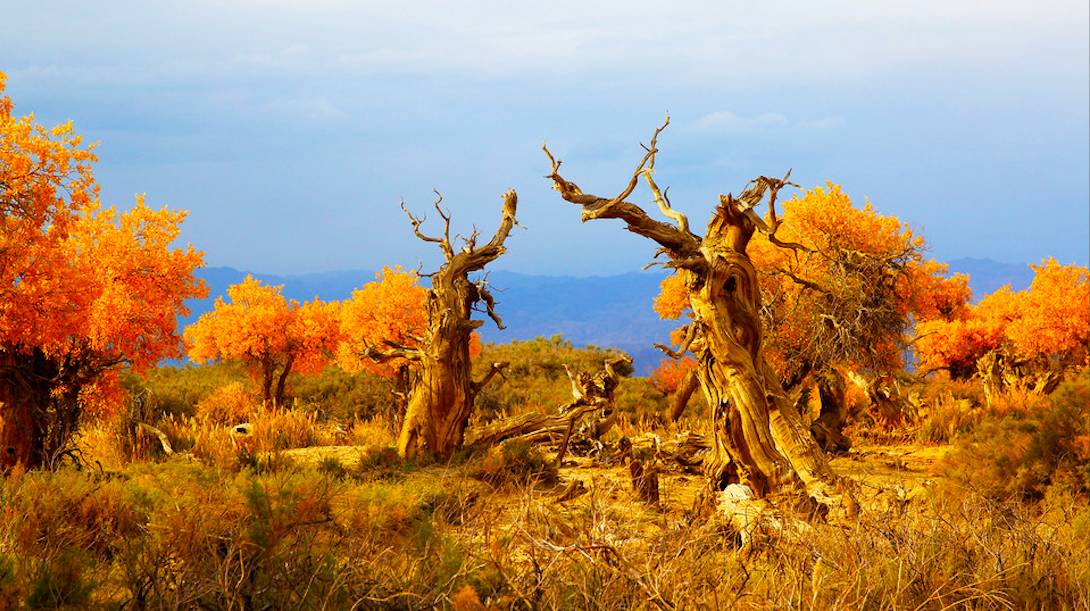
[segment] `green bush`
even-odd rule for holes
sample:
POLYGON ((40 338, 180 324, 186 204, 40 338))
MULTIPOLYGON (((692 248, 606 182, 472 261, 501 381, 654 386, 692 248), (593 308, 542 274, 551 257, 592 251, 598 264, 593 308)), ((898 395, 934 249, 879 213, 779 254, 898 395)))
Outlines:
POLYGON ((122 383, 130 395, 145 395, 155 416, 193 416, 197 405, 222 387, 236 383, 253 389, 253 381, 240 362, 221 362, 202 366, 188 364, 179 367, 169 366, 154 368, 143 374, 127 372, 122 376, 122 383))
POLYGON ((289 380, 289 395, 293 397, 298 408, 319 411, 323 416, 348 421, 353 419, 368 420, 377 417, 391 419, 396 403, 393 382, 366 372, 348 373, 335 366, 329 366, 318 375, 292 375, 289 380))
MULTIPOLYGON (((567 365, 577 372, 595 373, 601 370, 606 359, 617 356, 618 351, 591 346, 578 348, 568 341, 557 336, 523 341, 515 341, 505 344, 486 344, 481 355, 475 360, 475 378, 481 378, 493 362, 507 362, 508 366, 504 373, 504 379, 495 379, 477 398, 477 414, 484 422, 502 414, 511 414, 529 411, 550 412, 571 400, 571 385, 563 367, 567 365)), ((632 367, 623 365, 617 369, 621 376, 631 376, 632 367)))
POLYGON ((1061 385, 1051 396, 1040 399, 1025 410, 1013 411, 980 422, 971 433, 959 439, 956 450, 944 460, 943 465, 951 478, 992 498, 1042 499, 1050 486, 1059 484, 1081 495, 1090 492, 1090 448, 1088 444, 1088 423, 1090 419, 1090 371, 1085 371, 1061 385))
POLYGON ((487 454, 470 464, 470 476, 497 486, 506 484, 521 485, 538 483, 547 484, 555 484, 558 480, 557 468, 542 453, 537 447, 525 441, 515 439, 492 448, 487 454))

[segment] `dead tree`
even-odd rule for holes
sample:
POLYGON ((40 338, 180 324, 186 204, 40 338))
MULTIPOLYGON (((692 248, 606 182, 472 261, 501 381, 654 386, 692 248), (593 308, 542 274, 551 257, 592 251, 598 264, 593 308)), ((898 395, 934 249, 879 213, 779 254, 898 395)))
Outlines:
POLYGON ((816 404, 814 418, 810 425, 810 430, 815 439, 825 452, 833 454, 846 453, 852 446, 851 440, 843 434, 843 429, 848 419, 848 410, 845 381, 842 375, 834 368, 817 376, 809 391, 811 405, 816 404))
POLYGON ((572 400, 559 407, 556 414, 528 413, 488 425, 473 433, 468 446, 471 450, 485 449, 509 439, 518 438, 530 442, 546 442, 561 438, 561 445, 555 462, 559 468, 574 434, 582 440, 595 441, 611 428, 617 419, 614 411, 615 395, 620 376, 615 369, 622 364, 631 364, 631 359, 627 354, 605 360, 602 370, 594 373, 573 371, 565 366, 572 388, 572 400), (592 416, 580 429, 576 429, 585 416, 592 416))
POLYGON ((472 282, 467 275, 480 270, 507 251, 504 244, 516 221, 517 195, 512 189, 503 196, 501 221, 493 236, 486 244, 479 245, 476 230, 457 249, 450 236, 450 215, 440 207, 442 197, 438 196, 434 206, 444 223, 442 237, 434 237, 424 234, 421 227, 425 219, 416 217, 402 205, 412 225, 416 237, 426 242, 438 244, 444 256, 444 262, 436 272, 429 274, 431 284, 426 301, 427 326, 417 348, 387 341, 382 349, 371 347, 365 355, 379 362, 399 358, 415 363, 419 369, 413 381, 398 442, 398 452, 404 457, 430 456, 444 460, 463 443, 464 432, 479 393, 505 366, 497 362, 480 381, 472 381, 469 348, 471 334, 484 323, 472 318, 478 304, 484 304, 484 313, 502 330, 504 325, 494 309, 495 301, 483 281, 472 282))
POLYGON ((841 507, 847 500, 824 455, 801 420, 797 407, 784 391, 781 382, 762 354, 761 298, 756 271, 745 250, 755 231, 766 233, 774 244, 788 249, 798 246, 775 237, 779 222, 774 205, 779 191, 790 183, 783 179, 760 177, 750 183, 740 196, 722 195, 703 237, 693 232, 685 215, 672 208, 666 192, 660 190, 653 177, 658 137, 670 119, 656 131, 626 186, 613 198, 589 194, 560 174, 561 163, 545 148, 552 167, 548 177, 563 199, 581 207, 583 222, 598 219, 620 219, 628 230, 656 242, 667 259, 662 265, 678 270, 686 281, 693 315, 685 341, 675 353, 691 350, 698 358, 697 375, 713 417, 714 447, 705 473, 717 489, 736 482, 750 486, 759 496, 799 488, 825 508, 841 507), (627 200, 641 179, 645 180, 660 210, 672 223, 652 219, 641 207, 627 200), (753 210, 768 196, 768 216, 764 220, 753 210))

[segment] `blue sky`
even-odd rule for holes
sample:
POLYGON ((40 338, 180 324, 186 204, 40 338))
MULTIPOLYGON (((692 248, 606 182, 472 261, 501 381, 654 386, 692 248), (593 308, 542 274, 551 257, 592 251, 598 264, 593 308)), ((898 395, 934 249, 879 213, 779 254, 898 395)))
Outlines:
POLYGON ((578 211, 548 188, 543 140, 566 161, 567 175, 593 193, 619 192, 651 131, 669 110, 674 124, 661 138, 658 177, 676 205, 701 227, 720 192, 736 191, 757 174, 779 174, 789 167, 804 186, 836 181, 860 203, 867 196, 879 210, 900 216, 926 235, 936 258, 986 257, 1009 262, 1037 261, 1048 255, 1086 265, 1090 248, 1090 15, 1086 0, 1034 2, 680 2, 417 3, 205 1, 81 3, 40 0, 9 5, 0 26, 0 62, 19 113, 34 111, 43 123, 73 119, 79 132, 101 142, 99 175, 107 202, 128 207, 135 193, 146 192, 150 202, 191 210, 184 236, 206 252, 206 262, 280 274, 436 262, 434 250, 414 240, 397 202, 425 212, 434 187, 443 191, 459 230, 493 229, 504 189, 519 189, 521 224, 497 268, 532 273, 595 275, 637 270, 655 249, 610 221, 580 225, 578 211))

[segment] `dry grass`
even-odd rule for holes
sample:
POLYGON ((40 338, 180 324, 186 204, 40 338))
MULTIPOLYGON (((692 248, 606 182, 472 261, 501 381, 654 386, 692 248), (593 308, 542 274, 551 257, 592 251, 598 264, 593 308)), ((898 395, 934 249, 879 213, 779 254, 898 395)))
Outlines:
MULTIPOLYGON (((866 509, 856 524, 812 524, 806 533, 791 532, 742 552, 729 531, 710 515, 691 512, 699 478, 664 473, 662 508, 637 504, 620 469, 583 466, 565 469, 561 483, 548 485, 539 477, 525 477, 539 465, 532 453, 515 450, 457 465, 421 467, 401 462, 387 451, 377 450, 338 470, 323 462, 308 467, 284 462, 235 472, 200 462, 135 463, 112 475, 72 471, 14 474, 3 486, 0 514, 0 590, 12 599, 41 605, 247 608, 257 604, 283 608, 421 608, 482 605, 498 608, 732 608, 747 609, 1086 608, 1090 603, 1090 550, 1084 535, 1090 523, 1086 499, 1057 490, 1038 503, 996 502, 970 489, 920 485, 904 494, 893 479, 874 478, 863 497, 866 509), (575 477, 586 482, 587 493, 565 504, 554 498, 575 477)), ((888 466, 889 451, 873 451, 860 461, 838 458, 837 470, 862 474, 919 466, 926 462, 888 466)))
MULTIPOLYGON (((698 501, 703 484, 699 476, 662 471, 662 503, 652 508, 635 500, 624 468, 603 466, 581 456, 557 473, 550 456, 517 441, 446 465, 418 465, 398 459, 386 423, 372 419, 339 426, 310 412, 256 409, 246 414, 253 432, 240 438, 208 414, 157 421, 180 454, 170 458, 123 442, 119 423, 101 423, 83 431, 84 456, 98 468, 11 474, 0 486, 0 606, 91 608, 483 608, 992 609, 1090 609, 1090 504, 1080 474, 1089 460, 1072 408, 1082 397, 1078 386, 1047 409, 974 414, 970 423, 956 392, 936 393, 925 416, 935 432, 917 433, 931 445, 862 446, 833 461, 834 470, 858 482, 863 512, 850 524, 810 523, 739 548, 738 537, 698 501), (1033 483, 1034 495, 1008 494, 993 475, 1001 453, 1025 468, 1018 481, 1033 483), (558 496, 575 488, 582 493, 560 503, 558 496), (1015 448, 1005 454, 980 440, 1015 448), (1022 446, 1004 440, 1028 435, 1022 446), (933 443, 954 438, 959 447, 933 443)), ((703 418, 665 425, 634 412, 619 419, 609 439, 652 432, 664 440, 691 427, 708 434, 703 418)))

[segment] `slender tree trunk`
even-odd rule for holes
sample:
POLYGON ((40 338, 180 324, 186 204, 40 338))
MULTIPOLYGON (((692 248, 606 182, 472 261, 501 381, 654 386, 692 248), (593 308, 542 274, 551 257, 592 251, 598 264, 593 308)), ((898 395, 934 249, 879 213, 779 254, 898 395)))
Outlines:
POLYGON ((700 380, 696 370, 689 370, 679 382, 674 392, 670 395, 669 402, 669 418, 671 422, 677 422, 681 418, 689 403, 693 394, 700 388, 700 380))
POLYGON ((263 403, 268 407, 273 401, 273 393, 274 367, 270 359, 267 358, 262 364, 262 389, 263 403))
POLYGON ((275 399, 275 404, 278 408, 283 406, 286 386, 286 381, 292 369, 294 361, 294 356, 289 357, 277 379, 275 399))

